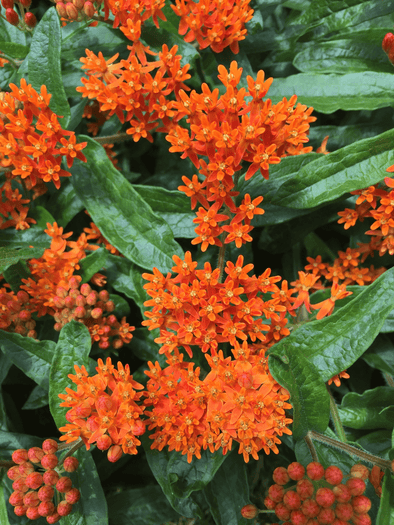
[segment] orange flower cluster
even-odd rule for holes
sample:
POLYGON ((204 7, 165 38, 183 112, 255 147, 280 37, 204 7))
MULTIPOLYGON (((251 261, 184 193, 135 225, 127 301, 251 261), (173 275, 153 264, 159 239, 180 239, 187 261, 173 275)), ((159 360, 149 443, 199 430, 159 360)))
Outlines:
POLYGON ((283 157, 310 152, 312 148, 303 146, 308 140, 309 123, 317 119, 311 116, 313 109, 301 104, 295 105, 297 97, 293 96, 288 102, 286 98, 273 106, 270 99, 263 101, 273 80, 272 78, 265 80, 265 73, 259 70, 256 80, 247 76, 248 89, 237 87, 241 78, 242 70, 234 60, 228 70, 219 64, 219 79, 225 86, 226 92, 219 97, 219 89, 210 90, 207 84, 202 84, 202 93, 198 94, 193 90, 189 96, 181 89, 173 106, 176 112, 173 126, 166 138, 171 144, 170 151, 182 153, 181 158, 189 157, 204 178, 202 183, 195 174, 192 179, 182 178, 185 185, 178 188, 191 198, 192 210, 198 202, 202 205, 198 213, 195 244, 201 243, 201 248, 204 252, 209 244, 223 245, 218 236, 227 231, 226 243, 235 241, 237 247, 252 240, 249 234, 252 229, 249 223, 256 213, 264 213, 256 207, 262 200, 262 196, 251 201, 250 196, 246 195, 240 207, 236 206, 233 199, 240 194, 234 190, 244 160, 250 164, 244 180, 251 178, 258 169, 266 180, 269 176, 269 164, 278 164, 283 157), (190 129, 174 124, 186 116, 190 129), (216 224, 229 218, 232 213, 231 223, 224 226, 216 224), (216 216, 223 205, 227 215, 216 216), (207 162, 200 157, 208 157, 207 162))
POLYGON ((21 194, 17 188, 13 189, 12 186, 10 172, 6 173, 6 180, 0 187, 0 229, 5 229, 10 227, 14 227, 18 230, 24 230, 29 228, 31 223, 35 224, 35 220, 27 217, 27 215, 29 208, 25 205, 29 203, 31 199, 23 199, 21 194))
POLYGON ((150 378, 147 385, 145 405, 153 407, 144 413, 150 417, 146 422, 149 430, 156 429, 150 438, 154 440, 151 448, 162 450, 165 445, 171 450, 180 451, 191 463, 193 456, 201 459, 201 449, 213 452, 221 447, 224 455, 231 449, 233 440, 240 443, 239 452, 243 454, 245 462, 249 462, 249 455, 258 460, 258 452, 263 449, 266 454, 279 452, 276 445, 280 443, 278 436, 292 433, 287 427, 293 420, 286 418, 284 409, 290 408, 288 392, 279 385, 270 374, 264 350, 257 351, 257 346, 250 346, 244 341, 241 346, 236 341, 232 352, 234 359, 230 357, 224 358, 222 351, 213 356, 205 355, 211 370, 203 380, 199 379, 200 368, 194 369, 194 363, 183 363, 183 355, 177 352, 167 360, 168 366, 162 370, 158 362, 148 363, 150 370, 145 372, 150 378))
POLYGON ((228 0, 224 2, 220 0, 200 0, 196 1, 190 0, 175 0, 175 5, 170 6, 176 14, 181 17, 179 28, 179 34, 184 35, 184 40, 187 42, 197 41, 201 50, 210 46, 214 52, 219 53, 229 46, 231 51, 235 54, 239 52, 239 41, 244 39, 247 32, 244 24, 252 19, 254 11, 249 6, 251 0, 228 0))
POLYGON ((60 441, 69 443, 81 438, 89 451, 91 444, 95 443, 100 450, 108 450, 108 459, 112 462, 117 461, 124 454, 137 454, 137 446, 141 444, 137 437, 145 433, 145 423, 140 417, 143 413, 144 407, 137 404, 143 393, 135 391, 143 389, 142 385, 134 381, 128 364, 124 368, 121 362, 117 362, 117 370, 108 357, 105 364, 100 358, 96 368, 97 374, 90 377, 84 366, 80 368, 75 365, 75 375, 68 375, 72 382, 78 386, 76 391, 66 388, 67 394, 58 394, 63 401, 59 406, 71 407, 65 416, 69 424, 58 429, 66 434, 60 437, 60 441))
POLYGON ((144 312, 148 320, 141 322, 151 330, 160 327, 160 337, 154 340, 161 345, 160 353, 172 352, 182 346, 192 358, 191 345, 197 345, 204 353, 209 350, 215 356, 219 343, 228 342, 234 346, 237 340, 246 341, 248 337, 254 342, 258 340, 266 345, 270 346, 291 333, 286 326, 287 322, 286 314, 291 308, 293 291, 287 289, 287 281, 283 281, 281 289, 275 284, 282 279, 278 276, 272 276, 269 268, 259 277, 247 275, 253 268, 253 264, 243 265, 243 256, 239 256, 235 264, 228 260, 225 270, 227 276, 223 284, 219 280, 220 269, 212 270, 211 265, 207 262, 202 270, 196 270, 197 263, 192 261, 190 252, 186 252, 184 262, 177 256, 172 256, 176 265, 171 269, 178 275, 172 279, 169 273, 165 278, 155 267, 153 274, 142 274, 143 278, 150 282, 144 286, 151 298, 143 304, 153 307, 151 312, 144 312), (262 299, 262 294, 269 294, 271 298, 267 300, 262 299), (263 324, 263 316, 270 324, 263 324))
POLYGON ((150 131, 158 126, 161 119, 162 126, 155 131, 168 131, 173 118, 176 113, 173 108, 175 103, 168 98, 171 93, 177 93, 182 89, 189 89, 183 82, 191 77, 187 72, 190 65, 180 66, 181 56, 176 54, 178 49, 176 45, 170 49, 164 44, 159 55, 159 60, 142 65, 141 61, 131 52, 127 60, 113 64, 118 54, 106 61, 100 51, 98 56, 86 49, 87 58, 80 59, 89 75, 88 79, 82 78, 83 87, 75 88, 85 97, 97 99, 100 104, 100 111, 110 111, 109 116, 115 114, 123 124, 126 120, 131 126, 126 131, 136 143, 142 137, 152 142, 153 138, 150 131), (157 69, 154 77, 149 73, 157 69))
MULTIPOLYGON (((387 177, 384 180, 385 187, 380 185, 354 191, 350 193, 358 196, 355 209, 347 209, 337 214, 341 217, 338 221, 339 224, 343 223, 346 230, 354 225, 358 220, 362 221, 366 218, 373 218, 374 220, 366 234, 372 236, 370 243, 359 243, 359 252, 362 253, 362 262, 369 255, 373 256, 376 250, 382 257, 387 251, 390 255, 394 255, 394 179, 387 177)), ((394 165, 387 168, 386 172, 394 172, 394 165)))
POLYGON ((36 185, 39 180, 46 182, 53 182, 56 188, 60 188, 60 177, 69 177, 71 173, 60 168, 62 156, 66 156, 68 168, 72 167, 74 157, 86 162, 85 156, 80 152, 88 143, 77 144, 74 132, 63 130, 58 121, 58 116, 50 110, 49 105, 51 95, 47 93, 46 86, 42 86, 40 95, 22 78, 20 88, 11 83, 10 87, 13 93, 5 93, 0 102, 0 111, 2 115, 0 119, 0 145, 1 163, 3 167, 9 167, 14 177, 19 176, 25 181, 28 189, 36 185), (36 117, 36 122, 33 126, 33 118, 36 117), (68 135, 69 139, 64 138, 68 135))
MULTIPOLYGON (((79 267, 79 261, 86 256, 86 250, 96 249, 96 246, 89 245, 86 234, 82 234, 75 242, 67 240, 73 233, 63 234, 63 228, 59 228, 55 222, 52 226, 48 223, 46 233, 52 238, 51 245, 39 259, 31 259, 28 264, 32 275, 29 279, 22 279, 23 284, 20 291, 16 294, 9 292, 4 288, 0 288, 0 328, 32 337, 36 337, 35 322, 31 317, 35 311, 40 316, 48 314, 54 317, 56 322, 54 328, 58 331, 67 323, 74 319, 86 325, 89 330, 92 340, 99 343, 100 348, 107 349, 111 345, 115 348, 119 348, 132 339, 132 332, 135 328, 129 325, 124 317, 120 323, 114 315, 104 316, 114 310, 114 303, 110 301, 108 292, 104 290, 96 293, 87 283, 80 285, 81 277, 73 274, 79 267)), ((96 284, 103 285, 103 280, 99 278, 94 280, 96 284)))

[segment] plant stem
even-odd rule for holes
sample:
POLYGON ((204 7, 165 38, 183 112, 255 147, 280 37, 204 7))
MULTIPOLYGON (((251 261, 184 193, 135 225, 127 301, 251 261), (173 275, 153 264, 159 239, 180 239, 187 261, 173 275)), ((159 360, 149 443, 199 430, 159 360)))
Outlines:
POLYGON ((222 233, 222 245, 219 249, 218 262, 218 267, 220 271, 219 276, 218 282, 221 283, 223 279, 223 274, 225 262, 225 258, 226 246, 224 243, 224 236, 222 233))
POLYGON ((309 432, 305 437, 304 435, 304 440, 306 443, 308 447, 311 454, 312 458, 314 462, 319 462, 317 454, 317 452, 314 446, 311 438, 309 434, 309 432))
POLYGON ((330 388, 328 384, 326 384, 327 391, 329 395, 330 399, 330 409, 331 415, 337 435, 340 440, 341 441, 345 443, 347 440, 345 432, 341 421, 340 418, 335 400, 331 392, 330 388))
POLYGON ((94 140, 101 144, 109 144, 117 142, 123 142, 132 138, 130 134, 125 133, 127 132, 121 132, 123 133, 118 133, 114 135, 101 137, 95 137, 94 140))
POLYGON ((348 453, 349 455, 354 456, 366 462, 371 464, 376 465, 382 469, 391 468, 391 461, 385 460, 378 456, 366 452, 346 443, 341 442, 319 433, 313 431, 309 431, 307 435, 310 439, 318 441, 329 445, 338 450, 340 450, 348 453))
POLYGON ((383 374, 384 378, 387 383, 388 386, 393 387, 394 387, 394 380, 393 376, 385 372, 383 374))

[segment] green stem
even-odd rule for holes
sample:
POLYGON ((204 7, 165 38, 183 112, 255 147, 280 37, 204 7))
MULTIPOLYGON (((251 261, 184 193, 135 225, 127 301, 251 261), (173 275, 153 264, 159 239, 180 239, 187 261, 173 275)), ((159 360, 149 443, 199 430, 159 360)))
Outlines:
POLYGON ((357 458, 373 465, 377 465, 379 467, 384 470, 387 468, 391 469, 391 461, 385 460, 378 456, 366 452, 346 443, 338 441, 322 434, 318 433, 314 431, 309 431, 307 435, 311 440, 315 440, 326 444, 338 450, 343 451, 347 453, 352 456, 356 456, 357 458))
POLYGON ((94 140, 101 144, 109 144, 117 142, 123 142, 132 138, 131 135, 126 133, 127 132, 121 132, 123 133, 119 133, 109 136, 99 137, 95 137, 94 140))
POLYGON ((394 380, 393 376, 385 372, 384 371, 383 376, 384 378, 387 383, 387 385, 393 388, 394 386, 394 380))
POLYGON ((218 267, 220 271, 219 276, 218 282, 222 284, 223 279, 223 275, 225 263, 225 258, 226 246, 224 242, 224 236, 223 234, 221 235, 222 239, 222 245, 219 249, 218 262, 218 267))
POLYGON ((331 415, 337 435, 338 435, 339 440, 345 443, 347 440, 346 436, 338 411, 336 403, 333 397, 330 389, 327 383, 326 385, 327 391, 329 395, 330 401, 330 409, 331 415))
POLYGON ((311 454, 312 458, 314 462, 319 462, 317 452, 314 446, 311 438, 309 434, 308 433, 305 437, 304 435, 304 440, 306 443, 308 447, 311 454))

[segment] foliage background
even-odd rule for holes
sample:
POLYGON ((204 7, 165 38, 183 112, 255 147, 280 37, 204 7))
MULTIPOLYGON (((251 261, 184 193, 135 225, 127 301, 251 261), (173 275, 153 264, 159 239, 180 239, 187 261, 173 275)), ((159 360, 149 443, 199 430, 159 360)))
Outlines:
MULTIPOLYGON (((329 155, 311 154, 285 159, 271 169, 268 183, 257 174, 247 182, 241 177, 238 188, 241 194, 263 195, 265 214, 254 221, 253 243, 226 252, 233 263, 241 252, 255 267, 256 276, 268 267, 288 281, 296 279, 308 256, 332 260, 340 250, 368 241, 365 223, 345 231, 337 222, 337 212, 354 205, 355 199, 349 192, 382 181, 387 167, 394 163, 393 142, 393 68, 381 48, 382 39, 394 26, 394 1, 260 0, 252 3, 255 13, 236 58, 228 49, 217 55, 208 48, 200 52, 177 34, 178 20, 167 5, 159 31, 148 21, 142 36, 155 50, 163 44, 177 44, 184 63, 192 64, 190 86, 198 91, 202 82, 218 88, 217 64, 228 66, 234 58, 243 69, 243 80, 261 69, 274 80, 268 95, 274 104, 296 93, 299 102, 313 107, 317 121, 311 125, 310 144, 316 149, 327 134, 329 155)), ((328 318, 305 325, 275 347, 269 362, 273 376, 289 389, 294 410, 293 437, 284 436, 279 455, 265 456, 246 465, 235 450, 226 456, 206 453, 189 465, 181 454, 151 451, 146 435, 138 456, 123 456, 119 462, 110 465, 102 452, 77 451, 81 464, 77 484, 83 495, 76 512, 61 521, 68 525, 115 524, 158 525, 184 517, 195 519, 195 523, 225 525, 247 523, 240 515, 240 507, 251 501, 261 507, 274 468, 292 461, 310 462, 310 455, 302 438, 310 428, 334 437, 324 382, 346 368, 351 378, 332 388, 348 441, 385 459, 394 459, 394 388, 386 385, 384 374, 394 375, 394 313, 393 274, 390 270, 367 288, 352 287, 354 295, 340 302, 336 312, 328 318)), ((121 260, 99 249, 81 266, 84 280, 105 266, 110 292, 118 296, 117 311, 138 328, 130 344, 119 350, 119 360, 130 364, 135 379, 145 383, 146 360, 161 360, 151 332, 141 326, 144 296, 141 274, 155 266, 165 273, 172 267, 171 255, 190 250, 199 264, 209 260, 215 268, 217 255, 214 248, 203 253, 189 244, 194 235, 189 199, 177 191, 182 176, 194 175, 193 164, 170 153, 163 135, 155 134, 153 144, 145 141, 115 144, 119 169, 114 168, 101 145, 88 136, 87 121, 81 118, 85 102, 74 89, 81 84, 81 58, 87 48, 108 57, 128 58, 127 40, 120 31, 100 23, 96 28, 77 22, 61 27, 53 4, 41 1, 31 9, 40 21, 31 37, 0 19, 0 47, 22 63, 18 69, 5 65, 0 71, 0 88, 4 90, 24 76, 37 90, 44 83, 53 97, 51 108, 60 114, 70 113, 61 123, 89 143, 85 151, 89 163, 75 162, 71 178, 33 202, 30 214, 38 223, 27 231, 0 230, 0 248, 22 249, 32 245, 42 252, 50 243, 43 231, 47 222, 55 221, 76 237, 89 222, 85 208, 106 237, 125 257, 121 260)), ((53 384, 55 372, 66 378, 72 363, 88 365, 104 353, 90 343, 83 326, 73 323, 67 324, 60 336, 44 318, 37 322, 40 343, 13 334, 1 333, 0 374, 0 458, 8 460, 13 449, 39 445, 43 438, 60 436, 54 421, 59 383, 53 384)), ((394 478, 387 473, 381 502, 370 488, 373 524, 382 525, 393 519, 394 478)), ((321 463, 349 470, 355 459, 322 443, 316 445, 321 463)), ((16 517, 4 499, 0 497, 0 522, 11 525, 27 523, 27 519, 16 517)), ((21 261, 8 265, 3 251, 0 264, 14 282, 21 278, 21 261)), ((116 115, 103 125, 98 136, 108 136, 122 129, 116 115)), ((392 268, 392 256, 386 255, 366 263, 392 268)), ((1 491, 7 500, 11 487, 3 472, 1 491)), ((259 523, 271 522, 264 516, 259 523)))

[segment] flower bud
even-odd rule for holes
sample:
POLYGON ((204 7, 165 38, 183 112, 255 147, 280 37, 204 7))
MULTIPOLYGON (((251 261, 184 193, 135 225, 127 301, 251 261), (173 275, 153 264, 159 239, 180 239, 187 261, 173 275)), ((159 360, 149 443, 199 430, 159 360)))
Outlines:
POLYGON ((92 306, 96 304, 98 297, 98 295, 96 291, 92 291, 86 296, 86 300, 87 304, 88 304, 92 306))
POLYGON ((251 504, 247 504, 249 505, 245 505, 241 510, 241 514, 243 518, 248 519, 253 519, 259 512, 258 508, 255 505, 251 504))
POLYGON ((52 515, 55 511, 55 506, 52 501, 44 501, 39 504, 38 508, 38 512, 40 516, 45 517, 52 515))
POLYGON ((355 464, 357 465, 353 465, 350 471, 350 475, 351 477, 360 478, 364 480, 366 480, 369 476, 370 472, 368 468, 364 465, 360 464, 355 464))
POLYGON ((105 303, 105 308, 107 312, 111 312, 114 311, 115 307, 115 306, 114 302, 110 300, 105 303))
POLYGON ((27 450, 23 449, 16 449, 12 454, 12 461, 15 463, 20 465, 28 460, 28 455, 27 450))
POLYGON ((31 489, 36 489, 40 487, 43 483, 43 479, 42 475, 38 472, 33 472, 26 477, 25 480, 26 485, 31 489))
POLYGON ((346 485, 350 491, 353 497, 354 496, 362 495, 366 488, 366 484, 365 483, 362 479, 358 478, 351 477, 346 481, 346 485))
POLYGON ((33 447, 28 450, 28 454, 29 460, 33 463, 39 463, 43 457, 44 456, 44 452, 41 448, 37 447, 33 447))
POLYGON ((47 485, 52 486, 56 484, 59 479, 60 476, 59 475, 55 470, 47 470, 43 475, 43 480, 46 486, 47 485))
POLYGON ((97 319, 101 317, 103 313, 103 310, 100 308, 94 308, 91 312, 91 316, 93 319, 97 319))
MULTIPOLYGON (((14 0, 1 0, 1 2, 2 6, 6 9, 12 9, 14 5, 14 0)), ((19 297, 18 298, 19 300, 19 297)))
MULTIPOLYGON (((60 478, 56 484, 56 489, 59 491, 57 492, 65 493, 69 491, 72 487, 72 482, 70 478, 65 476, 64 476, 60 478)), ((60 513, 58 509, 59 515, 60 513)))
POLYGON ((48 524, 52 525, 53 524, 57 522, 61 519, 61 516, 57 513, 59 512, 56 512, 50 516, 49 515, 46 519, 48 524))
POLYGON ((107 456, 108 460, 113 463, 119 460, 121 457, 123 453, 122 448, 118 445, 113 445, 108 451, 107 456))
MULTIPOLYGON (((18 479, 13 482, 12 487, 14 491, 16 491, 24 493, 28 491, 30 487, 25 483, 26 478, 22 477, 19 477, 18 479)), ((30 473, 29 477, 31 475, 30 473)))
POLYGON ((80 290, 81 294, 86 297, 90 294, 92 290, 89 284, 87 283, 85 283, 81 285, 80 290))
POLYGON ((287 471, 290 478, 293 480, 297 481, 303 478, 305 474, 305 469, 301 464, 297 462, 293 462, 287 467, 287 471))
POLYGON ((30 320, 31 318, 31 312, 27 310, 23 310, 19 312, 18 316, 20 320, 24 322, 30 320))
POLYGON ((286 485, 290 480, 290 478, 285 467, 278 467, 274 470, 273 475, 273 479, 276 484, 281 485, 286 485))
POLYGON ((23 505, 23 503, 24 493, 18 491, 14 491, 10 496, 8 502, 13 506, 18 506, 23 505))
POLYGON ((65 499, 68 503, 72 505, 78 502, 80 498, 81 497, 80 492, 77 488, 71 488, 65 495, 65 499))
POLYGON ((58 448, 58 444, 55 440, 51 439, 46 439, 42 444, 42 448, 45 454, 54 454, 57 452, 58 448))
POLYGON ((107 290, 101 290, 98 295, 99 299, 104 302, 107 302, 109 299, 109 294, 107 290))
POLYGON ((79 465, 79 462, 77 458, 72 456, 66 457, 63 463, 63 467, 66 472, 72 472, 76 471, 79 465))
POLYGON ((19 3, 23 5, 26 9, 30 7, 31 3, 32 3, 31 0, 18 0, 19 3))
POLYGON ((329 466, 325 471, 325 477, 326 481, 332 485, 337 485, 341 483, 343 478, 343 475, 342 470, 335 466, 329 466))
MULTIPOLYGON (((85 14, 87 18, 93 18, 93 15, 94 17, 96 11, 94 6, 92 2, 88 1, 86 1, 83 8, 84 14, 85 14)), ((98 284, 103 281, 99 279, 101 278, 96 278, 96 281, 93 281, 94 275, 92 279, 93 284, 95 284, 98 286, 102 286, 106 283, 98 284)), ((97 275, 101 275, 99 274, 94 274, 97 275)))
POLYGON ((77 306, 74 311, 74 314, 76 318, 81 319, 85 317, 86 315, 86 309, 82 306, 77 306))
MULTIPOLYGON (((70 286, 71 289, 75 289, 79 288, 80 283, 83 277, 74 275, 74 276, 71 277, 68 282, 70 286)), ((73 4, 70 3, 72 7, 74 7, 73 4)), ((67 6, 69 4, 66 4, 66 8, 67 6)))
POLYGON ((275 513, 277 517, 281 520, 286 520, 290 519, 291 511, 283 502, 281 502, 276 505, 275 509, 275 513))
POLYGON ((84 6, 84 0, 72 0, 72 2, 77 9, 78 11, 82 11, 82 10, 84 6))
POLYGON ((368 497, 367 497, 363 495, 359 495, 354 497, 351 502, 354 511, 358 514, 364 514, 368 512, 370 510, 371 506, 371 502, 368 497))
POLYGON ((332 490, 335 495, 337 501, 342 503, 346 503, 350 500, 352 496, 350 491, 348 487, 343 484, 339 484, 341 485, 334 486, 332 490))
POLYGON ((16 480, 20 478, 19 468, 18 465, 16 465, 7 470, 7 477, 12 480, 16 480))
POLYGON ((33 464, 29 461, 23 462, 25 463, 20 464, 18 469, 21 476, 25 477, 35 470, 33 464))
POLYGON ((16 506, 14 509, 14 513, 19 517, 26 515, 27 507, 23 505, 19 505, 21 506, 16 506))
POLYGON ((316 462, 312 462, 307 465, 307 476, 312 480, 320 480, 324 475, 324 468, 320 463, 316 462))
POLYGON ((283 499, 285 492, 283 486, 274 484, 276 485, 271 485, 268 490, 268 497, 273 501, 277 503, 283 500, 283 499))
POLYGON ((25 494, 23 498, 23 504, 27 506, 28 507, 34 507, 38 506, 40 502, 36 491, 30 491, 25 494))
POLYGON ((382 48, 386 54, 388 54, 393 46, 394 42, 394 35, 391 33, 387 33, 384 38, 382 42, 382 48))
POLYGON ((28 507, 26 511, 26 517, 30 519, 31 520, 35 520, 39 518, 40 516, 39 512, 38 511, 38 507, 31 506, 33 507, 28 507))
POLYGON ((53 499, 54 495, 54 490, 52 486, 46 485, 42 487, 41 487, 38 492, 38 496, 41 502, 46 501, 50 501, 53 499))
POLYGON ((72 510, 72 505, 68 503, 65 501, 61 501, 57 506, 57 512, 61 517, 66 516, 70 514, 72 510))
POLYGON ((283 503, 285 504, 288 509, 293 510, 299 509, 301 505, 301 499, 298 493, 294 491, 290 490, 288 490, 285 494, 283 498, 283 503))
POLYGON ((112 444, 112 440, 109 435, 104 434, 98 438, 96 444, 98 449, 101 450, 107 450, 112 444))
POLYGON ((315 498, 317 502, 321 507, 326 508, 331 507, 335 501, 335 495, 332 490, 326 487, 323 487, 318 489, 316 493, 315 498))
POLYGON ((42 467, 48 470, 51 470, 55 468, 58 464, 58 459, 56 455, 52 454, 47 454, 42 458, 41 463, 42 467))
POLYGON ((18 15, 13 9, 9 8, 7 9, 6 10, 6 19, 11 25, 16 26, 18 25, 19 21, 19 17, 18 15))

